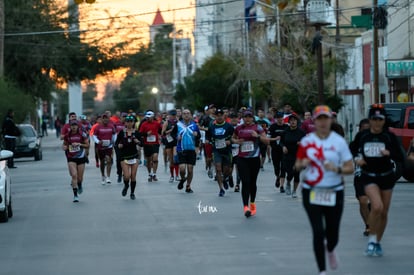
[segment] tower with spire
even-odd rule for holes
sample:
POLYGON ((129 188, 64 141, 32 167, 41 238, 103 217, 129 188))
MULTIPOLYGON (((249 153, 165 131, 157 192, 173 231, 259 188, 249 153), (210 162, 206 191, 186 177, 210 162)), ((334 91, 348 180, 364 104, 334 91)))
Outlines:
POLYGON ((152 24, 150 27, 150 42, 153 43, 156 36, 162 26, 166 24, 160 10, 158 8, 157 10, 152 24))

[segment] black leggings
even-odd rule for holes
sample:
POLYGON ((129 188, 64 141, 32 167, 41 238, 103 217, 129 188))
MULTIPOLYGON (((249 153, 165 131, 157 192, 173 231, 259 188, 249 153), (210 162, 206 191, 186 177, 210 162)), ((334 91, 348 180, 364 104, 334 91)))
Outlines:
POLYGON ((329 252, 333 251, 337 244, 339 239, 339 228, 344 205, 344 191, 342 190, 336 192, 336 205, 332 207, 328 206, 322 206, 310 204, 309 200, 310 190, 304 188, 302 189, 303 201, 303 205, 306 211, 310 221, 313 233, 313 247, 319 270, 324 271, 326 270, 325 255, 325 236, 327 241, 326 247, 329 252), (323 227, 325 222, 325 228, 323 227))
POLYGON ((237 167, 242 184, 242 198, 244 206, 249 205, 249 197, 251 202, 255 202, 255 199, 257 191, 257 179, 260 168, 260 157, 248 158, 244 158, 238 157, 237 167))
POLYGON ((285 178, 285 173, 282 173, 282 168, 281 170, 282 163, 283 153, 281 149, 277 149, 273 148, 271 150, 271 154, 272 162, 274 169, 274 173, 277 179, 278 178, 285 178))

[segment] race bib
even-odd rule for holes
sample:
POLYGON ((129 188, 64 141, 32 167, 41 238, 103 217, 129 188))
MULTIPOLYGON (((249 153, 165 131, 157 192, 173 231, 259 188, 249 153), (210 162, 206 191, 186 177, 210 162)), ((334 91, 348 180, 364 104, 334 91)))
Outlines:
POLYGON ((385 144, 381 142, 368 142, 364 144, 364 155, 368 157, 381 157, 383 156, 381 152, 381 150, 384 150, 385 148, 385 144))
POLYGON ((136 163, 137 161, 137 159, 133 158, 135 159, 128 159, 124 160, 126 164, 132 165, 136 163))
POLYGON ((108 147, 110 144, 110 140, 102 140, 102 146, 104 147, 108 147))
POLYGON ((331 189, 327 189, 315 188, 310 191, 310 197, 309 199, 311 204, 317 205, 328 206, 335 206, 336 204, 336 193, 335 191, 331 189))
POLYGON ((156 136, 154 135, 149 135, 148 137, 147 135, 146 141, 149 142, 155 142, 156 140, 156 136))
POLYGON ((81 149, 80 144, 76 145, 74 145, 70 144, 69 147, 69 152, 73 153, 74 152, 79 152, 81 149))
POLYGON ((226 148, 226 143, 225 139, 216 139, 215 142, 215 146, 217 149, 221 149, 226 148))
POLYGON ((241 152, 250 152, 254 151, 254 143, 251 141, 247 141, 242 143, 240 148, 241 152))
POLYGON ((167 142, 169 143, 173 142, 174 139, 173 138, 169 133, 166 137, 167 142))

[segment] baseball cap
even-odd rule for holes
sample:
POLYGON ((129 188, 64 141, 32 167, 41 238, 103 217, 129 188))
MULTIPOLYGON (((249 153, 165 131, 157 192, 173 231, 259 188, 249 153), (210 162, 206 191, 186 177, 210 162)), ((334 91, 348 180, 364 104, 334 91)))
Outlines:
POLYGON ((284 117, 284 113, 279 111, 277 112, 276 113, 275 117, 278 118, 283 118, 284 117))
POLYGON ((369 119, 377 118, 381 119, 385 119, 386 115, 386 113, 383 105, 381 104, 373 104, 372 106, 371 104, 371 109, 369 111, 369 119))
POLYGON ((220 114, 224 114, 224 111, 223 110, 219 108, 220 109, 216 109, 215 113, 216 115, 220 114))
POLYGON ((253 115, 252 111, 247 109, 248 110, 244 110, 243 113, 243 117, 244 117, 248 116, 253 117, 253 115))
POLYGON ((289 122, 291 119, 296 119, 298 122, 300 120, 298 115, 295 113, 291 113, 288 118, 289 122))
POLYGON ((325 105, 319 105, 315 107, 313 111, 313 118, 315 119, 322 115, 324 115, 330 118, 332 117, 332 112, 329 106, 325 105))
POLYGON ((238 118, 238 115, 236 113, 232 112, 229 114, 229 118, 238 118))
POLYGON ((170 115, 177 115, 177 114, 176 110, 171 110, 167 113, 170 115))
POLYGON ((150 111, 148 111, 145 113, 145 117, 148 118, 154 117, 155 113, 154 115, 154 112, 150 111))
POLYGON ((217 107, 213 104, 210 104, 208 107, 208 109, 216 108, 217 107))

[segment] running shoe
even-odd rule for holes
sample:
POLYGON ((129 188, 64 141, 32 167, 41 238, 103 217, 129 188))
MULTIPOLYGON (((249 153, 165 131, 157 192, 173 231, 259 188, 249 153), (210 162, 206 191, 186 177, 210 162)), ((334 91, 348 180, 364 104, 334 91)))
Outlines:
POLYGON ((131 200, 135 200, 136 199, 135 194, 130 194, 130 198, 131 200))
POLYGON ((83 192, 83 188, 80 184, 78 187, 78 194, 82 194, 83 192))
POLYGON ((128 188, 126 187, 124 187, 121 194, 122 194, 123 197, 125 197, 127 193, 128 188))
POLYGON ((100 166, 99 162, 96 162, 96 168, 99 168, 100 166))
POLYGON ((225 190, 224 189, 220 189, 219 194, 220 197, 223 197, 225 194, 225 190))
POLYGON ((79 197, 78 196, 74 196, 73 201, 74 203, 79 202, 79 197))
POLYGON ((193 193, 194 191, 190 188, 192 187, 187 186, 185 192, 188 193, 193 193))
POLYGON ((180 181, 180 177, 176 176, 175 179, 175 181, 180 181))
POLYGON ((120 183, 122 182, 122 175, 118 175, 117 182, 120 183))
POLYGON ((106 183, 109 184, 111 184, 111 181, 109 177, 106 178, 106 183))
POLYGON ((226 191, 229 187, 228 180, 228 179, 229 178, 227 178, 223 180, 223 186, 226 191))
POLYGON ((182 178, 179 182, 179 184, 177 186, 178 189, 181 190, 182 190, 184 186, 184 182, 186 181, 186 178, 182 178))
POLYGON ((297 198, 297 196, 296 191, 293 191, 292 194, 292 198, 297 198))
POLYGON ((207 173, 209 178, 213 178, 213 173, 211 169, 210 170, 209 168, 207 173))
POLYGON ((156 174, 152 175, 152 181, 156 182, 157 180, 158 182, 158 179, 156 175, 154 175, 156 174))
POLYGON ((375 251, 376 247, 376 244, 372 242, 369 242, 367 246, 367 249, 366 249, 364 254, 367 256, 374 256, 375 251))
POLYGON ((374 255, 372 256, 376 256, 379 257, 383 256, 383 251, 381 246, 380 243, 376 243, 375 246, 374 255))
POLYGON ((251 203, 250 206, 251 216, 257 215, 256 214, 256 207, 255 203, 251 203))
POLYGON ((239 192, 240 190, 240 186, 238 183, 235 187, 234 192, 239 192))
POLYGON ((230 188, 233 188, 234 187, 234 183, 233 176, 229 176, 228 179, 228 183, 230 188))
POLYGON ((280 180, 277 178, 275 182, 275 187, 278 188, 280 187, 280 180))
POLYGON ((103 175, 102 178, 101 184, 104 185, 106 184, 106 179, 103 175))
POLYGON ((332 270, 336 270, 338 267, 338 261, 335 251, 330 252, 326 253, 328 254, 328 259, 329 265, 332 270))
POLYGON ((280 193, 285 193, 285 190, 283 186, 281 186, 280 189, 280 193))
POLYGON ((246 218, 247 218, 251 216, 251 212, 249 207, 248 206, 244 206, 244 214, 246 218))
POLYGON ((148 182, 152 182, 152 178, 153 179, 151 174, 150 176, 149 174, 148 178, 148 182))
POLYGON ((174 177, 170 177, 169 182, 170 183, 174 182, 174 177))
POLYGON ((291 186, 292 185, 288 184, 286 186, 286 195, 289 195, 287 196, 291 195, 291 186))

